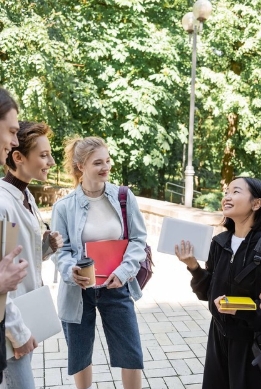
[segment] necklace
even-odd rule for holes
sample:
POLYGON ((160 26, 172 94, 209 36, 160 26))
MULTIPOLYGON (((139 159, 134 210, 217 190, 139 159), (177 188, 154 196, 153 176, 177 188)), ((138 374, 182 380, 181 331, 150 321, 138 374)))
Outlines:
POLYGON ((83 186, 82 184, 82 189, 85 194, 90 193, 90 194, 97 193, 102 191, 103 192, 105 188, 105 182, 103 188, 98 190, 94 191, 87 190, 87 189, 83 187, 83 186))

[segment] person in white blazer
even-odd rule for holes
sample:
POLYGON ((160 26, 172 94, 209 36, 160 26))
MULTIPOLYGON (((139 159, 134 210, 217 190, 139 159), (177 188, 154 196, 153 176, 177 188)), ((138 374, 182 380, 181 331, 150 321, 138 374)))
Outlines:
POLYGON ((49 230, 44 233, 42 241, 41 226, 42 220, 33 196, 28 189, 28 185, 32 179, 46 181, 49 170, 55 163, 51 153, 49 138, 52 132, 48 125, 41 123, 19 122, 20 129, 17 134, 19 146, 15 147, 9 153, 6 163, 8 171, 4 179, 0 180, 0 218, 4 216, 10 221, 18 223, 19 227, 18 243, 23 246, 22 255, 29 261, 28 274, 18 286, 17 290, 10 293, 6 308, 6 335, 14 349, 14 357, 7 361, 7 367, 3 373, 3 382, 0 388, 11 389, 35 389, 35 385, 31 365, 32 351, 38 346, 33 335, 24 323, 18 308, 13 304, 12 299, 42 286, 41 271, 42 260, 45 259, 63 245, 62 237, 57 231, 53 232, 49 230), (42 249, 42 245, 47 248, 45 253, 42 249))

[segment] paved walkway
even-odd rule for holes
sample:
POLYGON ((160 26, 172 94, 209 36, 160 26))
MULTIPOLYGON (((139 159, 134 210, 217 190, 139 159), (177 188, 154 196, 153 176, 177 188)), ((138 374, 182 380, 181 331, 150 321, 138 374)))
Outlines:
MULTIPOLYGON (((143 389, 201 389, 205 353, 210 316, 205 303, 199 301, 191 291, 190 284, 191 277, 184 264, 180 263, 176 257, 156 252, 157 237, 150 237, 149 243, 153 243, 152 247, 154 255, 155 269, 154 275, 144 291, 143 297, 136 303, 136 307, 144 355, 143 389)), ((40 345, 33 355, 33 366, 37 389, 56 389, 60 388, 69 389, 75 388, 73 377, 67 375, 67 348, 62 332, 40 345)), ((110 368, 108 361, 108 352, 100 321, 98 317, 96 341, 94 355, 94 361, 93 389, 118 389, 122 388, 120 373, 120 368, 110 368)), ((56 300, 57 290, 57 284, 53 283, 54 265, 50 260, 44 263, 43 276, 44 282, 50 286, 55 301, 56 300)))

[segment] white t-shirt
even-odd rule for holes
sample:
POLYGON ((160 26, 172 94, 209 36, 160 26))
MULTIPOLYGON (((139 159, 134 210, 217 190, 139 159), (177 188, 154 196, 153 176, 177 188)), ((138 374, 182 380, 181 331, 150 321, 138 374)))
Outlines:
POLYGON ((85 225, 82 234, 82 241, 83 245, 89 241, 112 240, 117 240, 121 237, 122 229, 119 217, 113 208, 106 196, 103 193, 101 196, 94 198, 88 197, 89 205, 88 213, 85 225))
POLYGON ((231 242, 231 247, 234 254, 234 256, 241 243, 245 238, 241 238, 237 237, 233 234, 231 242))

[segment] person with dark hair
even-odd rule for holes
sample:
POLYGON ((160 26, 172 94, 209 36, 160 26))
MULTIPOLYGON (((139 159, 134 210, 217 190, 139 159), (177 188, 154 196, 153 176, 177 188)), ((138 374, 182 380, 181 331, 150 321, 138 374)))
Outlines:
POLYGON ((15 101, 5 89, 0 87, 0 163, 1 165, 5 164, 6 159, 8 154, 14 146, 18 146, 17 133, 18 129, 19 129, 17 116, 18 112, 18 107, 15 101))
POLYGON ((20 128, 17 134, 19 145, 15 147, 9 152, 6 163, 9 170, 3 180, 0 180, 0 197, 2 201, 0 205, 0 216, 5 217, 10 221, 18 223, 19 227, 18 241, 23 247, 22 253, 27 259, 29 264, 27 277, 19 284, 17 290, 10 293, 10 298, 6 306, 6 336, 10 341, 14 350, 14 357, 7 360, 7 367, 3 373, 3 383, 0 387, 10 389, 35 389, 31 365, 32 352, 37 345, 34 336, 25 324, 18 308, 13 303, 12 299, 27 293, 42 286, 41 271, 42 260, 46 259, 51 254, 57 251, 64 244, 61 235, 57 232, 45 231, 42 239, 40 224, 42 220, 33 196, 28 189, 28 185, 32 179, 46 181, 49 169, 55 164, 51 152, 49 138, 52 134, 51 128, 43 123, 20 122, 20 128))
MULTIPOLYGON (((0 110, 0 119, 3 119, 13 108, 17 113, 19 112, 18 105, 11 95, 10 94, 6 89, 0 86, 0 99, 1 103, 0 110)), ((17 129, 18 130, 17 126, 15 124, 15 126, 17 129)))
POLYGON ((255 332, 261 330, 261 310, 252 311, 242 310, 225 310, 221 308, 220 300, 227 296, 249 297, 258 302, 261 289, 261 279, 259 266, 255 266, 254 258, 257 253, 254 248, 261 236, 261 180, 248 177, 237 177, 227 187, 222 203, 222 208, 224 217, 223 224, 227 230, 213 237, 206 268, 202 269, 193 254, 193 246, 187 241, 175 246, 175 252, 179 259, 186 264, 192 275, 191 285, 198 298, 209 302, 209 308, 212 315, 208 340, 202 389, 256 389, 261 381, 261 372, 257 366, 252 366, 251 362, 254 358, 252 351, 252 346, 255 332))
MULTIPOLYGON (((17 116, 18 112, 18 106, 7 90, 1 87, 0 88, 0 165, 4 164, 8 155, 12 148, 18 145, 17 132, 19 128, 17 116)), ((16 290, 17 286, 27 274, 26 268, 29 264, 24 259, 20 259, 15 265, 12 260, 21 253, 23 247, 18 246, 0 261, 0 294, 5 294, 9 291, 16 290)), ((0 321, 0 384, 2 381, 2 373, 6 365, 5 333, 5 320, 0 321)))

